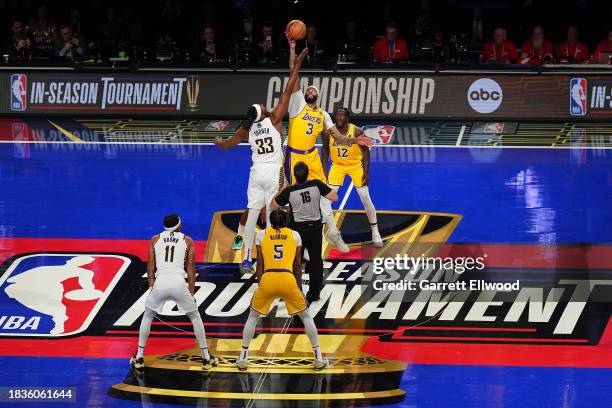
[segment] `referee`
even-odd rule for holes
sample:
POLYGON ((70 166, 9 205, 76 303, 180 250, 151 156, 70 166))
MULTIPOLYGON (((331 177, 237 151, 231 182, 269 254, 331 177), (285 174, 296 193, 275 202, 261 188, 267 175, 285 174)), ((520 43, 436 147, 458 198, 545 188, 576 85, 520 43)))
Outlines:
POLYGON ((307 250, 310 259, 306 264, 305 272, 309 275, 310 281, 309 290, 305 297, 308 302, 319 301, 323 278, 322 243, 322 231, 323 227, 320 209, 320 200, 322 196, 333 202, 338 199, 338 193, 319 180, 313 180, 307 181, 309 170, 307 165, 303 162, 298 162, 294 167, 294 174, 296 183, 284 189, 272 200, 271 207, 273 209, 289 204, 292 211, 293 221, 289 227, 299 233, 302 239, 303 249, 307 250))

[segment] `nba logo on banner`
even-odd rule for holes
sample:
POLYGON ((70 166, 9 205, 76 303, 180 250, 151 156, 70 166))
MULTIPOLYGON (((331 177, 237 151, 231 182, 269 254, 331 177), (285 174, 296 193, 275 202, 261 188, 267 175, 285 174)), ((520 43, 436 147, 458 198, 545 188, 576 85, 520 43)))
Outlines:
POLYGON ((367 125, 362 127, 365 136, 371 138, 374 144, 389 144, 391 141, 395 130, 395 126, 387 125, 367 125))
POLYGON ((41 253, 20 257, 14 260, 0 279, 0 336, 39 336, 58 337, 79 333, 87 329, 106 299, 131 262, 127 257, 103 254, 73 254, 41 253))
POLYGON ((587 82, 585 78, 572 78, 570 82, 570 116, 585 116, 587 113, 587 82))
POLYGON ((11 102, 10 106, 12 111, 25 111, 27 106, 27 76, 24 74, 11 74, 11 102))

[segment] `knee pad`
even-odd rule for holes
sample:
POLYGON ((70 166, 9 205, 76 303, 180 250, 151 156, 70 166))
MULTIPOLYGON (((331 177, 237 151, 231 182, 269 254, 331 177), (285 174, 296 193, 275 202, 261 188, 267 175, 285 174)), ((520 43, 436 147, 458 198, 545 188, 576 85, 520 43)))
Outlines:
POLYGON ((149 308, 145 307, 144 316, 144 317, 153 318, 155 317, 156 313, 155 311, 149 308))

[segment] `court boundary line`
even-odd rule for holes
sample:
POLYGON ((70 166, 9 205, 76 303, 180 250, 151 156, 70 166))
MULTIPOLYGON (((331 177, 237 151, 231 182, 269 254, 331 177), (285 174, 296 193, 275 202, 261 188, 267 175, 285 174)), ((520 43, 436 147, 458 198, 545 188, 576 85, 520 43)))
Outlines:
MULTIPOLYGON (((520 145, 505 146, 501 145, 460 145, 462 146, 450 145, 420 144, 378 144, 372 146, 378 148, 433 148, 488 149, 542 149, 565 150, 612 150, 612 146, 542 146, 520 145)), ((0 144, 64 144, 73 145, 77 144, 82 145, 134 145, 195 146, 214 146, 213 142, 134 142, 104 141, 85 141, 81 142, 65 141, 27 141, 5 140, 0 140, 0 144)), ((250 145, 242 143, 238 146, 248 146, 250 145)), ((321 144, 316 144, 315 147, 321 147, 321 144)))

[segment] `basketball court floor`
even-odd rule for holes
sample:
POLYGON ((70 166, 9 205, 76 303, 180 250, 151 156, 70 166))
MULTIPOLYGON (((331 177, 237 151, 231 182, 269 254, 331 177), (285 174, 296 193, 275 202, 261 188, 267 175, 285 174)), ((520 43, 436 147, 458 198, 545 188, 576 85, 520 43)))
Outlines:
MULTIPOLYGON (((309 344, 299 320, 288 318, 283 303, 277 303, 268 318, 262 319, 251 348, 251 366, 245 374, 233 369, 255 281, 253 275, 241 275, 235 262, 240 257, 228 248, 244 206, 250 158, 248 145, 224 152, 210 143, 214 135, 232 133, 233 121, 141 121, 129 119, 6 118, 0 119, 0 387, 15 389, 71 389, 73 400, 50 405, 106 407, 167 406, 186 404, 202 406, 251 406, 528 407, 612 407, 612 238, 612 133, 606 124, 554 123, 519 123, 499 132, 473 132, 478 125, 466 122, 369 123, 396 127, 371 152, 370 192, 378 211, 381 234, 388 240, 401 237, 410 245, 422 244, 444 257, 483 257, 486 267, 470 276, 490 282, 520 282, 520 291, 498 292, 479 288, 462 293, 432 292, 401 294, 372 290, 372 274, 362 254, 368 246, 368 228, 359 197, 347 180, 335 205, 337 221, 351 250, 347 255, 325 248, 327 275, 321 300, 310 305, 320 332, 322 352, 332 361, 330 367, 316 374, 311 367, 309 344), (221 366, 202 373, 190 322, 168 303, 153 325, 144 375, 131 374, 127 358, 134 352, 147 289, 145 270, 148 239, 160 231, 163 215, 176 211, 183 217, 185 232, 197 240, 197 295, 212 351, 221 358, 221 366), (79 286, 83 268, 103 295, 100 299, 78 300, 64 295, 79 286), (51 311, 53 303, 65 306, 67 321, 59 329, 51 311), (19 274, 43 270, 20 288, 19 274), (66 263, 85 257, 89 263, 70 269, 66 263)), ((29 407, 39 403, 2 399, 3 403, 29 407)))

